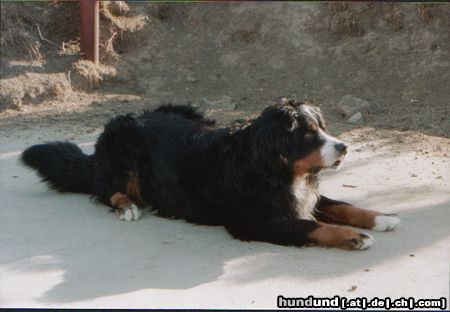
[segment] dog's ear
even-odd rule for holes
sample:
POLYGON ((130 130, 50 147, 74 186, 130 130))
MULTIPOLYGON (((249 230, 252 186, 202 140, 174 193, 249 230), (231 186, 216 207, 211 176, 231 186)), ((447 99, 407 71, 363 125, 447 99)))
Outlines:
POLYGON ((293 137, 293 133, 291 130, 293 125, 292 118, 285 112, 272 107, 269 107, 262 113, 260 117, 255 120, 251 127, 251 138, 250 142, 251 152, 251 165, 260 167, 260 169, 266 172, 272 172, 280 170, 283 166, 283 158, 286 159, 285 155, 287 155, 292 147, 293 137))
POLYGON ((278 104, 271 106, 267 107, 261 114, 258 120, 261 124, 261 126, 270 125, 268 126, 276 127, 287 130, 291 130, 295 128, 297 124, 295 116, 295 108, 288 104, 278 104))
POLYGON ((280 104, 283 105, 287 105, 289 103, 289 99, 285 97, 282 97, 280 100, 280 104))

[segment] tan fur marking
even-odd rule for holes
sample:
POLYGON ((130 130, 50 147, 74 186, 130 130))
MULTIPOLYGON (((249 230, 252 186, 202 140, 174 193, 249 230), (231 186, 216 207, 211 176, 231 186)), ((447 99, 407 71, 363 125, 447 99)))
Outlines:
POLYGON ((318 131, 318 127, 316 123, 309 123, 308 126, 309 126, 309 130, 313 132, 317 132, 318 131))
POLYGON ((132 202, 127 195, 119 192, 116 193, 112 195, 110 200, 113 207, 121 209, 129 207, 132 205, 132 202))
POLYGON ((145 206, 145 204, 141 197, 139 185, 139 179, 134 173, 130 172, 130 177, 127 183, 126 188, 126 194, 119 192, 113 194, 110 199, 111 204, 114 208, 119 209, 130 207, 133 203, 139 206, 145 206))
POLYGON ((144 203, 141 197, 139 185, 139 179, 136 175, 132 174, 127 184, 127 187, 126 191, 128 196, 133 199, 133 200, 138 206, 142 206, 145 204, 144 203))
POLYGON ((324 223, 319 222, 320 226, 309 234, 308 237, 311 240, 321 246, 331 247, 335 247, 349 250, 353 249, 357 249, 357 244, 351 239, 360 240, 361 238, 359 233, 349 228, 341 226, 335 225, 331 225, 324 223))
POLYGON ((375 225, 375 217, 381 215, 381 213, 369 210, 358 208, 351 205, 341 204, 337 205, 333 205, 327 206, 320 210, 324 215, 333 222, 345 224, 363 228, 372 229, 375 225))
POLYGON ((302 176, 306 173, 310 172, 312 168, 317 167, 321 167, 324 165, 321 156, 320 149, 318 149, 306 157, 302 159, 295 161, 293 168, 294 180, 298 177, 302 176))

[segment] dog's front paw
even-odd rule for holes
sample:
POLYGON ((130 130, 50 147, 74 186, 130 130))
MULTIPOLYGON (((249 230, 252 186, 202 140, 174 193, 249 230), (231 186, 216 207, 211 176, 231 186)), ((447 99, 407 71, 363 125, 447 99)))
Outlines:
POLYGON ((118 217, 122 220, 128 222, 132 221, 136 221, 141 217, 142 213, 141 209, 135 205, 133 203, 131 206, 123 208, 117 208, 115 211, 118 217))
POLYGON ((373 237, 367 233, 362 232, 364 233, 358 233, 358 235, 345 241, 343 246, 345 249, 354 250, 364 250, 370 247, 374 242, 375 241, 373 237))
POLYGON ((314 230, 309 234, 309 238, 311 242, 326 247, 334 247, 349 250, 364 250, 370 247, 374 242, 374 238, 370 235, 366 233, 354 231, 353 229, 347 227, 334 225, 324 224, 320 224, 320 226, 314 230))
POLYGON ((391 231, 393 230, 400 224, 401 220, 394 214, 383 214, 385 215, 380 215, 375 217, 375 224, 372 229, 372 230, 379 231, 391 231))

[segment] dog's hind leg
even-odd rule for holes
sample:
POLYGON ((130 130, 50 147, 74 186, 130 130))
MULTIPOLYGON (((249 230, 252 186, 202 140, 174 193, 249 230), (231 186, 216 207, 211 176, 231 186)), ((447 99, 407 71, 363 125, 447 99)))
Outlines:
POLYGON ((400 219, 394 214, 384 214, 379 212, 358 208, 350 204, 343 202, 330 199, 324 196, 321 196, 316 211, 316 216, 319 221, 342 224, 379 231, 390 231, 395 229, 400 223, 400 219))
POLYGON ((111 196, 110 201, 113 208, 118 217, 122 220, 128 222, 133 221, 137 221, 141 217, 142 213, 140 208, 134 204, 127 194, 122 193, 118 192, 111 196))
POLYGON ((125 192, 118 191, 111 195, 109 201, 115 212, 121 220, 128 221, 137 221, 141 217, 142 213, 141 207, 146 206, 140 195, 139 180, 136 174, 130 173, 129 176, 127 184, 126 182, 125 192))
POLYGON ((137 121, 130 115, 125 115, 114 118, 105 126, 105 130, 100 137, 96 145, 97 173, 96 180, 96 184, 97 188, 95 196, 101 202, 112 207, 121 220, 128 221, 134 221, 138 220, 142 213, 139 207, 146 206, 141 197, 138 161, 139 148, 141 148, 142 142, 137 121))

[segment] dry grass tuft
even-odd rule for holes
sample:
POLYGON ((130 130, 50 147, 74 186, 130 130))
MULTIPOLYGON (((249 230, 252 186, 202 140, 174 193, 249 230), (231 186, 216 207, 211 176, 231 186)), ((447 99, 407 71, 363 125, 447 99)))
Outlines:
POLYGON ((403 27, 404 15, 401 11, 394 8, 391 12, 388 13, 383 16, 383 20, 385 21, 387 26, 392 30, 394 31, 398 31, 402 29, 403 27))
POLYGON ((125 1, 102 1, 101 3, 103 14, 108 13, 106 14, 111 14, 117 16, 125 15, 130 9, 128 5, 127 5, 125 1))
POLYGON ((74 71, 84 78, 87 82, 90 87, 94 87, 97 86, 102 79, 98 66, 96 66, 93 62, 86 60, 78 60, 72 64, 74 71))
POLYGON ((443 19, 447 21, 448 23, 448 18, 450 14, 449 6, 445 4, 437 3, 423 3, 417 5, 417 9, 421 20, 422 21, 428 24, 434 23, 433 22, 437 19, 443 19))
POLYGON ((114 40, 116 36, 119 33, 115 32, 114 32, 110 38, 106 40, 104 44, 102 45, 105 55, 104 59, 106 60, 109 59, 116 62, 118 61, 119 57, 118 53, 114 50, 114 40))
POLYGON ((125 34, 130 34, 140 30, 148 23, 148 18, 146 15, 140 14, 133 16, 125 16, 128 12, 130 10, 127 4, 123 1, 103 1, 101 4, 101 16, 107 23, 101 23, 100 36, 100 50, 101 60, 104 62, 117 62, 119 58, 119 55, 116 51, 115 47, 123 38, 125 34))
POLYGON ((363 13, 371 8, 368 4, 362 3, 354 4, 346 2, 328 3, 328 9, 332 12, 328 28, 328 31, 333 33, 337 35, 348 36, 362 36, 365 34, 363 13))
POLYGON ((154 4, 153 5, 153 16, 160 20, 164 20, 165 19, 169 16, 170 12, 169 5, 168 5, 164 3, 156 3, 154 4))
POLYGON ((350 6, 350 3, 344 2, 337 2, 333 3, 330 3, 328 4, 329 8, 333 13, 342 12, 348 10, 350 6))
POLYGON ((432 22, 433 18, 431 12, 430 13, 432 6, 433 8, 433 4, 420 4, 419 6, 418 4, 418 9, 419 15, 422 21, 428 24, 429 24, 432 22))
POLYGON ((87 87, 91 88, 98 87, 98 86, 102 80, 115 77, 117 73, 116 74, 116 69, 110 66, 102 65, 96 66, 93 62, 86 60, 78 60, 72 64, 73 72, 72 84, 81 89, 83 89, 87 87))
POLYGON ((27 56, 32 60, 42 60, 41 47, 41 43, 36 26, 43 22, 40 18, 41 18, 40 10, 33 10, 30 3, 6 3, 2 1, 0 5, 2 16, 0 20, 0 56, 9 56, 20 55, 27 56))
POLYGON ((352 36, 361 36, 365 33, 363 25, 361 18, 356 15, 357 14, 353 14, 349 16, 350 17, 340 19, 337 24, 337 32, 340 33, 346 33, 352 36))
POLYGON ((76 37, 76 38, 71 39, 66 42, 64 40, 61 44, 60 50, 58 51, 59 55, 71 56, 80 54, 80 38, 76 37))

